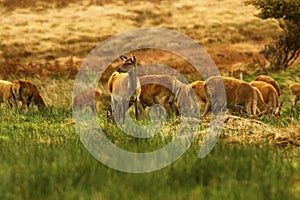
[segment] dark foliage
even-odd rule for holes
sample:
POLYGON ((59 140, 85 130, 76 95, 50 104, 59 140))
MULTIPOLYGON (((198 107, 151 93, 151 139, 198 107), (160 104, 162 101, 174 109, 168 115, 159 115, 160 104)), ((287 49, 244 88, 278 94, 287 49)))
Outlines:
POLYGON ((267 19, 272 18, 277 20, 282 31, 278 36, 274 36, 272 42, 266 45, 261 52, 264 56, 270 63, 270 70, 280 70, 285 69, 292 64, 299 57, 300 53, 300 36, 299 38, 300 30, 300 1, 290 0, 247 0, 245 4, 255 6, 260 12, 257 16, 263 19, 267 19))

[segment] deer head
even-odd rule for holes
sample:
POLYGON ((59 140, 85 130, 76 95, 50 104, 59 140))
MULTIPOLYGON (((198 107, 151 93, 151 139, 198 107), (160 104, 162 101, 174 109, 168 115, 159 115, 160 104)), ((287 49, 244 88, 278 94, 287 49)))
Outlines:
POLYGON ((137 63, 136 60, 135 56, 132 54, 129 58, 123 55, 120 56, 120 58, 123 62, 123 64, 116 70, 121 73, 126 73, 130 71, 135 68, 137 63))

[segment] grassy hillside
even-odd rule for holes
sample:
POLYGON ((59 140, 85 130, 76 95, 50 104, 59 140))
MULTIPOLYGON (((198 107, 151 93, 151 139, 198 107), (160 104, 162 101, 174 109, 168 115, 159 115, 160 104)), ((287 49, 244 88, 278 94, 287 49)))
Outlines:
POLYGON ((69 56, 84 58, 95 46, 108 37, 126 30, 143 27, 163 27, 176 30, 189 36, 205 47, 220 68, 227 68, 236 63, 250 61, 256 56, 258 51, 278 28, 276 23, 272 21, 264 21, 254 16, 255 10, 252 6, 245 6, 242 0, 238 1, 227 0, 217 1, 153 1, 95 1, 80 1, 68 4, 62 8, 54 6, 62 2, 50 3, 56 1, 28 1, 28 5, 35 3, 35 6, 28 6, 12 1, 8 6, 9 0, 1 9, 2 17, 0 29, 0 37, 1 41, 0 50, 3 58, 35 63, 39 63, 69 56))

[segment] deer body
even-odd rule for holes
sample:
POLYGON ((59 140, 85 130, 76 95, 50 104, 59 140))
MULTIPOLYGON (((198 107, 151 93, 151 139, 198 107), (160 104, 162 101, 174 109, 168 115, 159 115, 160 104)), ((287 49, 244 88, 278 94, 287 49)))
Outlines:
POLYGON ((99 90, 88 90, 83 92, 82 92, 75 96, 73 102, 73 108, 76 109, 82 109, 85 107, 89 107, 93 110, 92 111, 99 113, 98 107, 97 105, 97 101, 99 101, 100 97, 101 94, 99 90))
POLYGON ((177 115, 182 114, 181 111, 185 111, 187 110, 192 111, 196 106, 191 98, 193 94, 192 87, 181 82, 172 76, 166 75, 149 75, 140 77, 141 89, 140 101, 142 108, 141 114, 143 114, 146 107, 150 107, 158 104, 164 107, 168 116, 174 113, 177 115))
POLYGON ((261 75, 257 76, 254 80, 255 81, 262 81, 270 84, 274 87, 277 92, 278 97, 280 97, 281 93, 281 92, 280 88, 278 84, 274 79, 269 76, 265 75, 261 75))
POLYGON ((2 80, 0 80, 0 102, 4 102, 6 104, 11 108, 13 104, 14 102, 15 104, 15 98, 13 94, 12 89, 13 83, 8 81, 2 80))
POLYGON ((40 95, 37 88, 34 84, 27 80, 18 80, 13 82, 12 90, 14 95, 16 99, 22 102, 22 106, 21 109, 29 108, 35 105, 39 108, 37 109, 46 108, 44 101, 40 95))
MULTIPOLYGON (((141 77, 140 76, 141 89, 140 102, 142 105, 143 109, 145 109, 145 107, 150 107, 156 104, 158 104, 162 105, 165 109, 168 115, 170 115, 174 111, 177 115, 178 113, 178 109, 176 108, 175 101, 175 96, 179 91, 180 85, 181 83, 175 78, 171 76, 167 75, 149 75, 141 77)), ((140 114, 143 114, 143 110, 142 113, 140 114)))
MULTIPOLYGON (((226 95, 227 104, 227 108, 235 110, 239 110, 240 114, 244 109, 249 116, 256 115, 257 103, 257 94, 254 88, 250 84, 240 80, 233 78, 227 77, 223 77, 215 76, 217 77, 212 77, 206 80, 205 84, 206 104, 204 114, 201 116, 204 116, 211 111, 212 101, 217 103, 222 101, 223 96, 218 95, 222 92, 222 88, 221 80, 223 83, 226 95)), ((219 105, 212 105, 215 106, 221 106, 219 105)))
POLYGON ((300 83, 293 83, 295 84, 290 84, 290 90, 291 92, 295 97, 292 103, 292 110, 295 110, 296 109, 296 105, 297 103, 300 99, 300 83))
POLYGON ((255 86, 254 88, 257 94, 257 109, 258 113, 264 113, 268 112, 268 108, 263 98, 263 96, 260 90, 258 90, 255 86))
POLYGON ((137 102, 139 99, 140 92, 139 85, 139 81, 136 75, 136 59, 133 55, 129 58, 124 56, 120 56, 123 63, 110 77, 108 81, 108 88, 111 94, 112 111, 115 117, 122 122, 124 121, 128 106, 128 102, 130 104, 134 104, 135 108, 135 113, 136 119, 138 116, 137 106, 137 102))
POLYGON ((193 89, 198 99, 202 101, 204 103, 206 103, 205 89, 204 88, 205 82, 203 81, 197 81, 190 83, 190 85, 193 89))
POLYGON ((280 108, 278 98, 278 94, 276 90, 272 85, 262 81, 252 81, 251 84, 254 87, 258 89, 261 93, 264 101, 268 108, 267 113, 269 113, 273 114, 278 117, 280 116, 280 112, 279 114, 280 108))

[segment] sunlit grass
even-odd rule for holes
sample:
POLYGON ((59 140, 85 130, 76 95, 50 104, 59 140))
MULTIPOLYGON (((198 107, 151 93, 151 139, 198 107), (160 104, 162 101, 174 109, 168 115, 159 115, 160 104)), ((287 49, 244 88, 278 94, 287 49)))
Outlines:
MULTIPOLYGON (((273 145, 240 143, 232 144, 227 143, 221 138, 210 154, 203 159, 197 157, 200 149, 199 140, 204 140, 201 135, 196 137, 190 149, 179 159, 174 163, 159 171, 142 174, 133 174, 120 172, 105 166, 95 159, 85 148, 82 144, 74 126, 68 123, 72 118, 72 113, 69 107, 53 107, 41 112, 34 109, 24 113, 14 110, 10 110, 2 106, 0 118, 0 156, 1 160, 0 167, 0 199, 7 199, 134 199, 180 199, 185 198, 189 199, 216 198, 223 197, 227 199, 264 199, 268 198, 277 199, 287 198, 296 200, 300 174, 300 168, 299 151, 278 148, 273 145)), ((177 130, 178 121, 176 117, 168 118, 161 133, 146 139, 139 139, 128 135, 122 131, 102 113, 98 117, 99 125, 110 140, 119 147, 132 152, 147 152, 159 149, 171 142, 177 130)), ((206 126, 200 125, 198 131, 205 130, 206 126)))
MULTIPOLYGON (((227 199, 264 199, 268 198, 277 199, 289 198, 296 199, 298 179, 300 175, 299 166, 299 156, 291 158, 278 149, 271 147, 261 148, 255 145, 232 145, 219 142, 208 156, 203 159, 196 157, 200 147, 195 144, 178 160, 173 164, 159 171, 143 174, 134 174, 119 172, 105 166, 93 158, 82 145, 78 139, 73 128, 68 131, 64 126, 59 124, 60 116, 51 124, 56 124, 51 127, 53 137, 59 139, 61 131, 65 137, 59 142, 53 140, 48 143, 40 143, 40 139, 32 136, 35 130, 37 135, 43 135, 44 129, 39 129, 35 126, 43 121, 38 114, 32 120, 32 128, 28 129, 25 125, 18 130, 11 131, 13 142, 6 143, 0 139, 1 160, 0 169, 1 184, 0 195, 1 199, 125 199, 180 199, 185 198, 189 199, 216 198, 223 197, 227 199)), ((149 144, 140 144, 136 141, 131 142, 132 146, 148 148, 149 144)), ((126 138, 120 135, 116 139, 122 144, 126 138)), ((149 143, 155 147, 160 142, 149 143)))
MULTIPOLYGON (((83 145, 77 133, 71 107, 74 78, 82 60, 95 46, 110 36, 132 28, 147 27, 167 27, 184 33, 196 40, 208 50, 219 67, 230 66, 236 63, 244 64, 256 54, 271 37, 278 26, 272 21, 264 21, 254 16, 255 8, 243 5, 243 1, 224 0, 202 1, 164 1, 152 0, 144 1, 86 0, 82 1, 32 0, 27 1, 5 0, 7 7, 0 7, 2 19, 0 23, 0 62, 5 64, 12 59, 13 64, 0 66, 0 78, 12 81, 19 79, 27 79, 36 84, 48 107, 45 111, 34 110, 23 112, 8 109, 5 105, 0 105, 0 199, 173 199, 298 199, 300 192, 300 156, 299 149, 288 136, 282 145, 275 145, 275 137, 299 133, 300 107, 299 103, 295 113, 290 112, 291 95, 288 88, 291 82, 300 82, 299 64, 284 72, 268 74, 280 83, 283 93, 279 100, 284 102, 281 120, 271 117, 264 117, 255 124, 250 120, 239 117, 230 119, 213 150, 203 160, 197 157, 208 127, 207 119, 201 120, 190 149, 174 163, 158 171, 142 174, 132 174, 117 171, 106 166, 95 159, 83 145)), ((155 125, 148 129, 149 135, 156 133, 152 137, 141 139, 129 135, 118 127, 112 119, 106 118, 110 99, 105 82, 101 88, 100 112, 97 120, 99 125, 113 144, 123 149, 133 152, 149 152, 157 150, 172 142, 180 126, 179 119, 173 116, 167 119, 160 132, 155 125)), ((166 63, 179 68, 193 81, 195 73, 188 68, 188 63, 174 59, 168 53, 140 51, 138 55, 143 62, 155 61, 166 63)), ((137 124, 143 126, 149 125, 149 118, 137 124)), ((246 81, 252 81, 255 75, 246 77, 246 81)), ((128 131, 133 131, 135 127, 128 127, 128 131)), ((251 66, 247 71, 252 72, 251 66)))

